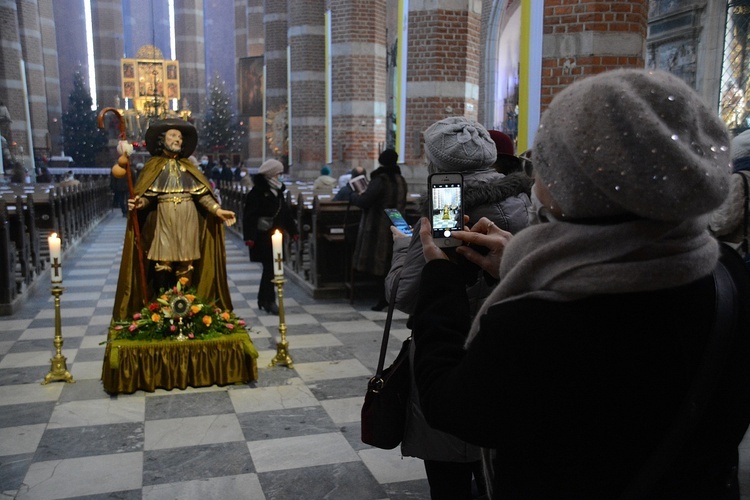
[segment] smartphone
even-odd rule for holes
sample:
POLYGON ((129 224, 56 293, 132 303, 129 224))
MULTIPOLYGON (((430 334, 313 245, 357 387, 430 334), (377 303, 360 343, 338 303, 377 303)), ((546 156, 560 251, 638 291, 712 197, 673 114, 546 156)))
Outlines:
POLYGON ((397 209, 385 208, 385 212, 395 227, 408 236, 412 236, 412 231, 409 225, 406 221, 401 213, 397 209))
POLYGON ((461 173, 431 173, 428 181, 431 219, 433 240, 440 248, 451 248, 460 246, 463 242, 451 237, 452 231, 463 230, 463 177, 461 173))

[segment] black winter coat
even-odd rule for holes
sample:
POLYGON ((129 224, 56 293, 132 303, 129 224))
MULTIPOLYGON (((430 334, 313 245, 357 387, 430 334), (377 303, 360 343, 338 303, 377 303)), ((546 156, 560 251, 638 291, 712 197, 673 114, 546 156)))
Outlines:
POLYGON ((283 185, 276 196, 264 175, 258 174, 253 177, 253 187, 245 196, 243 211, 243 236, 245 241, 254 241, 254 246, 250 250, 250 261, 255 262, 266 262, 273 259, 272 250, 271 235, 275 229, 279 228, 287 233, 286 237, 298 235, 297 224, 287 203, 284 196, 285 189, 283 185), (258 217, 274 217, 274 224, 272 229, 268 231, 257 230, 258 217))
POLYGON ((363 210, 353 258, 354 269, 377 276, 385 276, 390 268, 393 240, 390 230, 390 221, 384 211, 385 208, 396 208, 401 212, 405 214, 407 190, 407 185, 399 166, 382 166, 372 172, 371 180, 363 194, 352 193, 350 202, 363 210))
MULTIPOLYGON (((711 275, 683 286, 646 292, 602 295, 566 302, 522 298, 491 306, 481 320, 480 331, 466 350, 463 346, 470 322, 466 293, 457 266, 446 260, 436 260, 425 265, 415 315, 415 371, 423 412, 431 426, 496 451, 494 490, 498 498, 552 498, 589 499, 618 498, 671 426, 696 371, 714 318, 714 285, 711 275)), ((707 409, 698 426, 649 498, 670 499, 701 499, 738 498, 725 487, 737 462, 737 448, 750 423, 750 283, 739 256, 725 249, 722 260, 733 275, 739 294, 740 322, 707 409)))

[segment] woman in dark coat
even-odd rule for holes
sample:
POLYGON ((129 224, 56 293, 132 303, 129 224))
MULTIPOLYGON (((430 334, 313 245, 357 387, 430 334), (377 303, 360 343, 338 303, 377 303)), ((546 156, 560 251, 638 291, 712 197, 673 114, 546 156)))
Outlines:
POLYGON ((460 271, 432 241, 428 218, 420 230, 426 260, 414 316, 414 370, 424 415, 430 425, 487 449, 484 459, 492 498, 603 498, 738 499, 738 448, 750 420, 750 282, 737 253, 719 245, 707 230, 708 215, 720 204, 728 191, 729 137, 723 122, 688 85, 670 73, 620 69, 580 80, 557 95, 544 113, 534 142, 535 192, 550 220, 510 235, 482 217, 470 230, 453 233, 453 237, 491 249, 485 256, 464 245, 456 250, 500 281, 472 322, 460 271), (733 314, 722 314, 716 302, 717 291, 737 291, 733 314), (713 333, 716 317, 730 319, 720 333, 713 333), (730 282, 724 286, 715 277, 728 272, 730 282), (705 388, 690 398, 693 385, 705 388))
POLYGON ((257 299, 260 309, 272 314, 278 314, 278 307, 275 300, 274 286, 272 282, 274 275, 271 235, 276 229, 280 229, 296 239, 298 232, 297 225, 287 204, 284 197, 285 186, 278 178, 283 172, 283 166, 281 162, 272 159, 263 163, 253 178, 253 187, 247 194, 244 201, 243 216, 243 235, 246 244, 249 248, 251 262, 262 262, 263 268, 257 299), (266 229, 261 223, 259 228, 259 221, 264 217, 270 217, 274 220, 270 228, 266 229))
POLYGON ((384 279, 390 268, 393 245, 389 219, 385 213, 385 208, 395 208, 404 214, 406 206, 407 185, 398 165, 398 155, 394 150, 386 149, 379 156, 380 167, 372 172, 370 181, 365 191, 361 194, 353 193, 350 202, 362 209, 361 221, 353 258, 353 270, 360 272, 367 273, 375 277, 378 287, 378 302, 371 310, 380 311, 386 307, 385 288, 384 279))

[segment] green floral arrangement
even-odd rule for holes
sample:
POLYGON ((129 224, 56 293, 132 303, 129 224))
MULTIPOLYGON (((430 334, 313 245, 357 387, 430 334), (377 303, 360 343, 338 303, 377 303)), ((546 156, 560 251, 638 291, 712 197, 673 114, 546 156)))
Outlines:
POLYGON ((205 340, 219 337, 224 335, 246 331, 246 322, 238 317, 232 312, 215 307, 215 301, 210 303, 195 295, 195 288, 185 288, 188 280, 182 277, 174 287, 160 290, 160 295, 153 301, 134 314, 130 320, 114 322, 110 328, 110 340, 166 340, 177 337, 190 339, 205 340))

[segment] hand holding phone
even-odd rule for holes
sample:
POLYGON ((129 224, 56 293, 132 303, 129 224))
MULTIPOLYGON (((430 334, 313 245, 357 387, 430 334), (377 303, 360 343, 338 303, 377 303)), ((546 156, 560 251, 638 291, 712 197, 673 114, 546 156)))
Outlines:
POLYGON ((463 177, 461 173, 433 173, 429 177, 430 218, 432 229, 432 235, 437 246, 441 248, 454 248, 460 246, 463 242, 451 237, 453 231, 463 230, 463 177))
POLYGON ((397 209, 387 208, 386 207, 385 212, 391 221, 394 226, 407 236, 412 237, 412 232, 411 228, 406 221, 401 213, 397 209))

